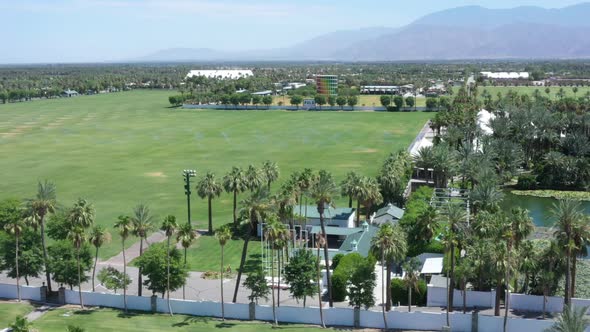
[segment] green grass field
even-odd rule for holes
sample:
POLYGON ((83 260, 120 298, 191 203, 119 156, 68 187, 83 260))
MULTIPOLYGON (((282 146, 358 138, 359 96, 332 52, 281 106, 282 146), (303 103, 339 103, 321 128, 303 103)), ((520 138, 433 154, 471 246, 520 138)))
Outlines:
MULTIPOLYGON (((381 107, 380 95, 359 95, 358 98, 359 98, 357 106, 374 106, 381 107)), ((290 105, 290 100, 289 96, 274 96, 273 99, 273 105, 278 105, 280 101, 285 105, 290 105)), ((417 106, 421 107, 425 106, 426 98, 417 98, 417 106)))
MULTIPOLYGON (((500 92, 504 95, 511 90, 516 92, 520 94, 527 94, 532 95, 537 88, 543 96, 548 96, 545 92, 546 87, 541 86, 535 87, 536 86, 527 87, 521 86, 517 87, 487 86, 479 86, 478 90, 480 98, 482 93, 485 89, 491 94, 494 99, 497 99, 498 92, 500 92)), ((585 95, 589 90, 590 92, 590 87, 578 87, 578 92, 574 95, 572 87, 563 87, 567 97, 575 97, 573 96, 581 97, 585 95)), ((556 95, 561 87, 554 87, 549 87, 550 91, 549 97, 553 99, 557 99, 556 95)), ((459 88, 454 88, 454 91, 457 92, 459 88)))
POLYGON ((31 305, 24 303, 2 302, 0 304, 0 330, 7 327, 12 323, 13 323, 17 316, 21 315, 25 315, 32 311, 33 307, 31 305))
POLYGON ((68 325, 81 327, 88 331, 116 332, 120 331, 131 332, 169 332, 225 330, 225 331, 256 332, 285 331, 283 332, 310 331, 334 331, 331 329, 326 330, 304 325, 281 325, 274 329, 271 324, 257 322, 227 321, 206 317, 197 317, 181 315, 170 316, 163 314, 150 314, 138 313, 125 315, 120 311, 108 309, 99 309, 83 311, 58 309, 49 312, 34 322, 33 327, 41 332, 65 332, 68 325))
MULTIPOLYGON (((47 179, 56 183, 58 200, 68 208, 79 196, 90 200, 96 207, 96 223, 111 226, 119 214, 131 214, 134 206, 142 201, 149 204, 158 224, 165 215, 174 214, 182 221, 186 220, 186 207, 181 170, 194 167, 200 176, 207 171, 214 171, 220 179, 233 166, 259 165, 269 159, 279 163, 283 179, 292 172, 306 167, 330 170, 339 182, 348 171, 355 170, 368 175, 376 174, 383 160, 390 152, 406 148, 432 113, 239 111, 169 109, 167 98, 172 91, 136 91, 123 93, 0 105, 0 167, 1 199, 9 197, 24 198, 34 196, 37 181, 47 179)), ((215 225, 231 221, 231 195, 224 194, 213 202, 215 225)), ((193 189, 192 206, 193 219, 201 229, 206 226, 206 201, 199 199, 193 189)), ((101 249, 101 257, 110 257, 120 250, 117 240, 101 249)))

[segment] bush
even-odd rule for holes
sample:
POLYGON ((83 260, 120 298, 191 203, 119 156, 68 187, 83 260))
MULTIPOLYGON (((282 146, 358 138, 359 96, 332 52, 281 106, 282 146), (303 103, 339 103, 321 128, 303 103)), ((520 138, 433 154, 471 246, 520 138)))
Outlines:
POLYGON ((518 190, 532 190, 537 189, 537 183, 536 178, 534 175, 530 174, 523 174, 518 177, 518 182, 516 186, 518 190))
POLYGON ((332 295, 333 301, 340 302, 345 301, 347 294, 347 276, 341 273, 338 274, 334 273, 331 278, 332 282, 332 295))
POLYGON ((340 261, 344 256, 343 254, 336 254, 332 259, 332 264, 331 266, 332 270, 335 270, 337 267, 340 261))
POLYGON ((386 110, 389 112, 397 112, 401 110, 396 106, 389 106, 385 108, 387 109, 386 110))
MULTIPOLYGON (((350 253, 338 259, 337 267, 331 277, 332 285, 332 297, 334 301, 340 302, 344 301, 347 295, 347 284, 352 274, 357 267, 368 259, 357 253, 350 253)), ((376 260, 368 258, 370 263, 374 265, 376 260)))
MULTIPOLYGON (((392 279, 391 283, 392 301, 394 305, 400 304, 401 305, 408 305, 408 290, 403 280, 401 279, 392 279)), ((412 305, 425 306, 427 301, 427 287, 426 283, 422 279, 418 283, 419 293, 414 289, 412 292, 412 305)))

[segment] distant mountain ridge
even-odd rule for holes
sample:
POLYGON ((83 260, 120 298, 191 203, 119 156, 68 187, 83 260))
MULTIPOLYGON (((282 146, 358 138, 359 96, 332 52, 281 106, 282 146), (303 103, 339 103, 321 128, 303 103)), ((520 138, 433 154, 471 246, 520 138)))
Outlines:
POLYGON ((328 33, 287 48, 236 52, 225 52, 208 49, 173 49, 163 50, 136 60, 137 61, 216 61, 295 60, 362 61, 427 60, 524 58, 589 58, 590 52, 590 3, 582 3, 576 5, 555 9, 526 6, 507 9, 490 9, 478 6, 466 6, 436 12, 425 16, 404 27, 398 28, 376 27, 328 33))

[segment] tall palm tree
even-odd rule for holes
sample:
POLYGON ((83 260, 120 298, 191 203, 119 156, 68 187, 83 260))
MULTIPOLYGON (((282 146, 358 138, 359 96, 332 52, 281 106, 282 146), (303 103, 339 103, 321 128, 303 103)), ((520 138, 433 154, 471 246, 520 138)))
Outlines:
POLYGON ((248 226, 244 234, 244 242, 241 255, 240 264, 238 271, 232 302, 236 302, 242 274, 245 264, 249 242, 252 234, 256 232, 258 223, 262 220, 271 208, 272 205, 270 200, 269 193, 264 187, 255 191, 247 198, 241 202, 243 213, 248 216, 247 224, 248 226))
POLYGON ((571 290, 571 298, 575 297, 576 280, 577 268, 577 263, 578 257, 584 257, 588 255, 587 247, 590 242, 590 218, 586 217, 586 220, 582 220, 574 225, 572 229, 572 240, 574 244, 572 255, 571 290))
POLYGON ((439 188, 446 188, 448 184, 449 179, 454 175, 457 164, 455 156, 455 153, 451 152, 447 146, 443 144, 433 147, 433 162, 434 178, 435 186, 439 188))
POLYGON ((371 242, 371 249, 375 256, 381 258, 382 274, 384 267, 386 270, 385 287, 381 287, 386 290, 384 310, 389 311, 391 310, 391 268, 395 262, 400 262, 405 258, 408 248, 406 240, 406 234, 399 225, 392 226, 390 223, 383 224, 371 242))
MULTIPOLYGON (((371 210, 374 205, 379 204, 383 202, 383 197, 380 190, 379 184, 375 178, 365 177, 361 182, 364 189, 361 192, 359 198, 366 210, 366 220, 369 221, 370 217, 371 210)), ((360 211, 357 211, 357 214, 360 214, 360 211)))
POLYGON ((415 240, 425 243, 429 243, 434 237, 438 231, 439 225, 439 221, 438 212, 436 208, 432 206, 428 206, 421 214, 417 216, 416 221, 415 227, 417 231, 415 240))
POLYGON ((244 173, 242 169, 238 167, 233 167, 229 173, 224 176, 223 181, 223 186, 226 192, 233 194, 233 219, 234 227, 237 227, 237 194, 243 192, 248 189, 247 180, 244 173))
POLYGON ((73 243, 76 249, 77 268, 78 274, 78 281, 79 299, 82 310, 84 307, 81 289, 81 278, 80 255, 80 250, 82 245, 86 240, 86 236, 84 227, 80 224, 72 223, 68 232, 68 237, 73 243))
POLYGON ((213 234, 212 216, 212 201, 215 197, 219 197, 223 189, 221 184, 219 184, 216 180, 214 173, 208 171, 203 178, 198 182, 196 187, 199 197, 203 198, 207 198, 208 202, 208 232, 210 235, 213 234))
POLYGON ((449 282, 451 287, 448 288, 448 296, 447 311, 452 313, 453 309, 454 291, 455 282, 454 278, 455 260, 455 249, 458 242, 458 234, 465 224, 467 218, 465 209, 462 205, 452 203, 445 206, 441 214, 441 218, 447 227, 443 241, 446 243, 447 253, 449 256, 450 263, 449 276, 449 282))
POLYGON ((224 303, 224 292, 223 288, 224 272, 224 248, 227 242, 231 239, 232 235, 231 229, 225 225, 215 231, 215 236, 219 242, 221 249, 221 255, 220 276, 221 280, 220 284, 221 288, 221 300, 222 316, 222 320, 225 320, 224 303))
POLYGON ((262 169, 262 173, 263 173, 267 183, 267 188, 270 192, 272 182, 276 181, 279 177, 280 176, 280 172, 278 164, 275 162, 269 161, 265 161, 263 164, 262 169))
POLYGON ((411 258, 411 259, 404 263, 403 268, 405 273, 404 280, 403 278, 405 284, 408 289, 408 312, 411 312, 412 294, 412 288, 419 292, 418 284, 419 278, 419 273, 418 269, 421 263, 415 258, 411 258))
MULTIPOLYGON (((177 241, 180 242, 184 250, 184 266, 186 269, 187 259, 187 250, 192 244, 196 238, 196 233, 190 224, 186 224, 180 225, 177 231, 176 238, 177 241)), ((183 284, 183 301, 185 298, 185 287, 183 284)))
POLYGON ((353 171, 347 173, 345 180, 343 180, 340 186, 342 196, 350 198, 349 199, 349 208, 352 208, 352 203, 354 195, 355 197, 356 189, 357 185, 360 178, 360 175, 353 171))
POLYGON ((501 190, 499 190, 497 184, 493 182, 489 181, 485 181, 475 186, 470 194, 470 198, 473 203, 472 203, 474 214, 482 210, 490 212, 494 212, 499 209, 499 205, 503 198, 503 194, 501 190))
POLYGON ((15 259, 16 275, 17 295, 17 299, 19 303, 21 301, 20 288, 19 260, 19 240, 22 233, 25 227, 25 223, 20 219, 13 219, 15 220, 10 220, 5 224, 4 228, 7 233, 14 235, 15 239, 15 259))
POLYGON ((51 293, 52 289, 51 284, 50 272, 48 268, 48 258, 45 233, 45 220, 48 214, 51 214, 55 212, 57 205, 55 184, 46 180, 43 182, 38 182, 38 186, 36 196, 26 201, 29 217, 31 219, 40 226, 41 237, 45 272, 48 292, 51 293))
POLYGON ((257 168, 253 165, 249 165, 245 172, 246 181, 248 189, 252 192, 260 188, 265 180, 265 176, 262 171, 261 169, 257 168))
POLYGON ((307 213, 307 194, 312 184, 316 180, 316 176, 313 171, 313 170, 309 168, 305 168, 301 173, 298 173, 299 177, 296 181, 297 185, 299 194, 299 215, 304 216, 306 221, 307 213), (306 206, 305 207, 305 212, 302 211, 302 205, 306 206), (305 203, 302 201, 305 195, 305 203))
POLYGON ((93 267, 92 280, 92 291, 95 292, 95 275, 97 263, 98 258, 99 250, 103 245, 111 241, 111 235, 103 226, 97 225, 91 229, 89 236, 89 241, 95 248, 95 259, 93 267))
POLYGON ((95 210, 93 205, 80 197, 69 212, 68 217, 69 222, 72 224, 78 225, 85 229, 90 227, 94 223, 95 215, 95 210))
MULTIPOLYGON (((432 169, 434 166, 434 154, 432 146, 427 146, 425 147, 421 147, 417 152, 414 158, 414 162, 416 167, 421 168, 428 174, 428 169, 432 169)), ((425 175, 426 183, 428 184, 429 175, 425 175)))
MULTIPOLYGON (((320 170, 316 179, 311 185, 309 190, 311 198, 316 202, 317 210, 320 216, 320 223, 322 235, 325 240, 327 237, 325 226, 325 218, 324 216, 326 207, 332 205, 339 192, 339 190, 331 174, 324 170, 320 170)), ((329 306, 333 308, 332 290, 332 286, 330 277, 328 245, 324 246, 324 258, 326 266, 328 289, 329 306)))
MULTIPOLYGON (((511 226, 512 244, 516 252, 518 253, 520 249, 522 243, 534 230, 534 223, 527 210, 519 207, 511 210, 509 215, 511 226)), ((517 275, 513 276, 514 282, 514 291, 516 291, 518 287, 518 280, 517 275)), ((513 271, 518 272, 518 268, 513 271)))
POLYGON ((573 230, 583 217, 583 214, 579 203, 572 200, 560 200, 558 203, 553 205, 552 212, 553 216, 557 219, 555 236, 558 240, 561 247, 565 252, 566 260, 566 269, 565 288, 564 305, 569 306, 571 302, 571 267, 572 253, 575 246, 573 235, 573 230))
POLYGON ((318 296, 320 316, 321 326, 323 328, 325 328, 324 318, 323 315, 322 292, 321 281, 322 279, 320 265, 320 249, 327 244, 321 234, 316 234, 316 238, 317 258, 316 262, 317 274, 317 278, 316 283, 317 281, 318 296))
MULTIPOLYGON (((265 238, 267 238, 272 245, 272 249, 276 251, 277 255, 278 261, 280 261, 280 249, 282 248, 282 244, 286 242, 286 237, 288 233, 285 225, 280 222, 276 216, 271 216, 267 221, 265 229, 265 238)), ((274 324, 278 325, 276 314, 275 292, 274 281, 274 264, 275 260, 272 254, 271 256, 271 282, 272 304, 273 316, 274 324)), ((280 291, 280 280, 279 278, 277 289, 277 291, 280 291)))
MULTIPOLYGON (((143 255, 143 246, 144 240, 146 240, 149 233, 154 230, 153 222, 153 216, 150 215, 150 211, 148 206, 142 203, 137 205, 134 209, 134 213, 132 217, 133 227, 132 235, 140 238, 140 249, 139 256, 143 255)), ((138 269, 138 296, 142 296, 142 269, 140 266, 138 269)))
MULTIPOLYGON (((123 274, 124 278, 127 278, 126 269, 125 243, 126 240, 133 231, 134 227, 131 217, 127 216, 119 215, 118 219, 114 225, 114 228, 117 229, 122 242, 123 266, 123 274)), ((127 302, 126 295, 127 285, 125 282, 123 288, 124 303, 125 313, 127 313, 127 302)))
POLYGON ((164 232, 167 238, 167 264, 166 262, 167 268, 167 300, 169 312, 171 316, 173 315, 170 302, 170 243, 172 235, 175 233, 178 227, 178 224, 176 220, 176 217, 172 215, 167 215, 164 219, 161 226, 160 225, 160 230, 164 232))

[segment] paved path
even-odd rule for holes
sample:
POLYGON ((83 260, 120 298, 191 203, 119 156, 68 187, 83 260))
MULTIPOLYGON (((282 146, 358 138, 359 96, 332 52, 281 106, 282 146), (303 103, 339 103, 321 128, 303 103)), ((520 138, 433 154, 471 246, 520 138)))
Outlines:
MULTIPOLYGON (((135 258, 139 257, 140 241, 138 241, 132 245, 132 246, 125 250, 126 259, 127 263, 131 262, 135 258)), ((148 248, 149 244, 157 243, 165 240, 166 238, 165 234, 161 231, 157 231, 150 235, 147 239, 143 249, 144 251, 148 248)), ((121 251, 120 253, 116 255, 105 261, 101 261, 100 264, 102 265, 119 266, 123 266, 123 255, 121 251)))
POLYGON ((35 320, 43 316, 47 311, 51 310, 55 307, 53 306, 44 304, 44 305, 35 308, 35 310, 26 315, 26 317, 30 322, 35 320))

